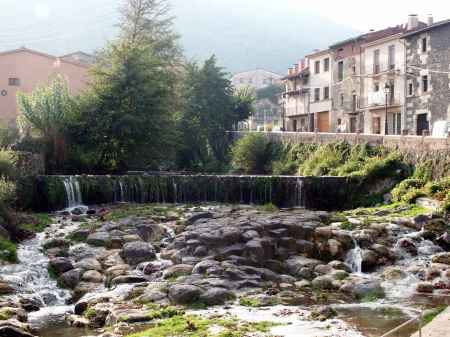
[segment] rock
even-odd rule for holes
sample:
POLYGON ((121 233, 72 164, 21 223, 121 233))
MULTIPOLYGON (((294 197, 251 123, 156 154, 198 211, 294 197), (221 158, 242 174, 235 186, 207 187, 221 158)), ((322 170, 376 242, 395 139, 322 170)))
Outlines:
POLYGON ((328 265, 318 265, 314 268, 314 272, 322 275, 330 273, 333 269, 332 266, 328 265))
POLYGON ((51 238, 53 239, 46 240, 43 244, 43 248, 47 250, 53 248, 68 248, 70 245, 68 241, 64 239, 60 238, 51 238))
POLYGON ((70 325, 76 328, 85 328, 89 327, 90 323, 89 319, 86 318, 81 316, 75 315, 70 315, 67 319, 70 325))
POLYGON ((137 226, 137 233, 142 240, 146 242, 159 241, 161 240, 163 235, 165 231, 160 225, 156 224, 141 224, 137 226))
POLYGON ((341 261, 336 260, 328 263, 329 266, 333 269, 338 270, 342 270, 348 272, 346 273, 351 273, 352 271, 350 267, 348 265, 341 261))
POLYGON ((87 271, 91 270, 100 271, 98 272, 102 271, 102 267, 100 263, 97 259, 93 258, 85 258, 75 264, 75 268, 82 269, 80 270, 87 271))
POLYGON ((141 296, 136 299, 136 302, 141 303, 146 303, 159 302, 163 301, 167 299, 167 293, 159 289, 155 289, 153 285, 151 285, 151 288, 147 288, 141 296))
POLYGON ((147 278, 141 276, 135 275, 122 275, 124 276, 119 276, 113 279, 112 279, 111 283, 112 285, 123 284, 129 284, 140 283, 148 281, 147 278))
POLYGON ((306 280, 301 280, 303 281, 298 281, 294 283, 295 287, 299 289, 308 288, 311 286, 311 282, 310 282, 306 280))
POLYGON ((421 214, 414 217, 413 220, 414 225, 415 225, 420 228, 421 227, 423 227, 430 219, 431 218, 427 215, 425 215, 421 214))
POLYGON ((229 290, 222 288, 210 288, 200 296, 199 301, 208 305, 221 305, 227 302, 228 301, 233 300, 235 297, 234 293, 229 290))
POLYGON ((0 295, 7 295, 12 294, 16 291, 15 290, 11 285, 4 281, 0 280, 0 295))
POLYGON ((357 282, 352 281, 348 282, 341 286, 340 290, 343 292, 352 294, 354 296, 359 299, 362 299, 368 296, 376 298, 380 298, 384 297, 384 290, 379 281, 368 281, 365 280, 357 282))
POLYGON ((111 244, 111 238, 109 233, 99 231, 101 232, 96 232, 89 235, 87 238, 86 242, 91 245, 93 246, 102 247, 109 247, 111 244))
POLYGON ((425 278, 427 281, 431 281, 441 276, 441 270, 435 267, 433 267, 426 270, 425 278))
POLYGON ((182 276, 189 275, 191 274, 193 270, 193 265, 180 264, 179 265, 175 265, 171 267, 170 267, 163 272, 163 278, 166 279, 182 276))
POLYGON ((394 267, 387 267, 383 272, 383 278, 388 281, 393 281, 400 280, 406 277, 407 275, 405 272, 398 268, 394 267))
POLYGON ((2 226, 0 224, 0 239, 10 240, 8 239, 10 239, 10 235, 8 231, 2 226))
POLYGON ((193 285, 181 284, 170 286, 168 294, 170 300, 176 304, 191 304, 195 302, 199 299, 202 294, 202 290, 198 287, 193 285))
POLYGON ((39 311, 41 307, 45 306, 44 305, 43 301, 41 299, 34 297, 21 297, 19 300, 19 302, 22 308, 28 312, 30 312, 39 311))
POLYGON ((214 215, 210 212, 197 212, 199 213, 195 213, 187 218, 185 222, 189 225, 193 224, 197 221, 203 219, 211 219, 213 216, 214 215))
POLYGON ((80 215, 84 214, 85 210, 84 209, 80 207, 77 207, 71 210, 71 214, 79 216, 80 215))
POLYGON ((70 270, 74 269, 74 267, 71 262, 70 259, 63 257, 56 257, 58 258, 51 259, 49 262, 49 267, 51 271, 52 271, 58 276, 70 270))
POLYGON ((417 248, 415 244, 411 239, 407 238, 403 238, 399 240, 397 244, 400 248, 409 254, 413 256, 416 256, 418 251, 417 252, 417 248))
POLYGON ((29 326, 16 320, 11 319, 11 320, 4 321, 0 321, 0 337, 35 337, 29 331, 29 326))
POLYGON ((70 234, 69 235, 70 240, 78 242, 85 242, 90 234, 90 230, 85 228, 81 228, 76 230, 70 234))
POLYGON ((123 259, 127 263, 131 265, 138 265, 139 263, 153 260, 157 257, 153 246, 145 242, 139 241, 134 242, 126 243, 123 247, 120 254, 123 259))
POLYGON ((426 282, 421 282, 417 284, 416 291, 420 293, 433 293, 434 289, 434 285, 432 283, 426 282))
POLYGON ((346 279, 349 275, 350 274, 345 271, 341 270, 335 270, 331 272, 330 276, 335 280, 342 280, 346 279))
POLYGON ((438 218, 430 220, 423 226, 424 230, 432 233, 437 237, 441 236, 444 233, 449 229, 449 227, 444 219, 438 218))
POLYGON ((328 242, 328 252, 330 256, 334 258, 338 258, 342 256, 343 254, 343 249, 342 244, 338 241, 334 239, 329 239, 328 242))
POLYGON ((102 283, 104 279, 103 275, 98 272, 99 271, 93 270, 87 270, 82 276, 82 280, 87 282, 96 283, 102 283))
POLYGON ((445 252, 447 253, 442 253, 434 255, 432 258, 432 262, 434 263, 438 263, 448 265, 450 265, 450 252, 445 252))
POLYGON ((329 290, 334 289, 333 280, 330 276, 329 276, 323 275, 325 276, 319 276, 315 278, 312 282, 312 287, 317 288, 315 289, 329 290))
POLYGON ((362 251, 362 272, 366 272, 370 271, 378 265, 378 255, 374 252, 372 250, 364 249, 362 251))
POLYGON ((73 291, 72 299, 75 303, 76 302, 82 297, 86 294, 95 291, 98 286, 98 284, 87 282, 80 282, 75 288, 73 291))
POLYGON ((74 289, 78 284, 81 281, 82 271, 81 269, 73 269, 71 270, 66 272, 61 275, 58 279, 59 284, 64 287, 71 289, 74 289))
POLYGON ((312 268, 316 268, 314 267, 318 265, 323 263, 322 262, 318 260, 309 258, 302 256, 296 256, 289 259, 285 262, 288 273, 294 276, 303 268, 305 267, 312 268))
POLYGON ((91 209, 87 210, 86 214, 91 215, 95 215, 96 214, 96 210, 94 209, 91 209))

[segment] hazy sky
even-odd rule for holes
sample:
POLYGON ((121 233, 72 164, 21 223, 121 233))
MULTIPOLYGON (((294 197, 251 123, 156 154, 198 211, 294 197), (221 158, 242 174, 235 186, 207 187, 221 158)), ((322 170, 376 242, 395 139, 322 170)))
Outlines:
MULTIPOLYGON (((407 7, 404 1, 386 0, 369 1, 363 0, 307 0, 171 0, 174 15, 177 16, 176 29, 182 36, 182 43, 188 57, 202 59, 213 53, 232 71, 239 71, 254 67, 265 67, 279 71, 283 71, 302 56, 316 48, 325 48, 332 43, 359 33, 407 22, 407 14, 419 14, 420 18, 425 21, 428 13, 434 14, 435 21, 450 18, 450 2, 441 0, 408 0, 407 7)), ((0 51, 25 46, 55 54, 62 54, 77 50, 91 52, 101 47, 116 35, 117 9, 121 0, 0 0, 0 51)))

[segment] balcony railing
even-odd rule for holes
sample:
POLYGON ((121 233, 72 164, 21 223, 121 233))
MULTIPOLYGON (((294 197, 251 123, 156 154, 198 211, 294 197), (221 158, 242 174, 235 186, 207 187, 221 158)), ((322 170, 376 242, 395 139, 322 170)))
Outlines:
MULTIPOLYGON (((360 99, 360 107, 362 108, 383 107, 386 105, 386 94, 382 91, 378 91, 380 92, 375 92, 371 93, 366 97, 360 99)), ((400 95, 394 95, 388 94, 387 97, 387 105, 390 106, 397 106, 401 104, 400 95)))

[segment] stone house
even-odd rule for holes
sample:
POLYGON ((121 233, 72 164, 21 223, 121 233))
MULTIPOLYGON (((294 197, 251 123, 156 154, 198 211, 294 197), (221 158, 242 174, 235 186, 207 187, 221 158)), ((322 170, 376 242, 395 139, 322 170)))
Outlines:
POLYGON ((406 47, 407 70, 405 99, 406 103, 405 133, 418 135, 434 133, 443 125, 443 133, 449 132, 448 125, 450 121, 450 19, 435 23, 429 18, 428 25, 420 29, 404 34, 402 38, 406 47))
POLYGON ((246 71, 234 74, 231 79, 232 84, 234 88, 239 89, 246 87, 250 87, 256 90, 258 90, 273 84, 281 83, 282 75, 267 70, 261 69, 246 71))

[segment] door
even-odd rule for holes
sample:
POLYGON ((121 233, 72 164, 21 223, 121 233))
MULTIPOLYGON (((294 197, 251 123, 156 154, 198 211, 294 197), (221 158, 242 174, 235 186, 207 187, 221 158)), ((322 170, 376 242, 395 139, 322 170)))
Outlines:
POLYGON ((329 112, 319 112, 318 115, 318 128, 319 132, 329 132, 329 125, 330 127, 329 118, 329 112))
POLYGON ((296 132, 297 130, 297 121, 295 118, 293 121, 293 131, 296 132))
POLYGON ((427 118, 427 114, 426 113, 424 114, 418 114, 417 117, 417 135, 422 136, 424 131, 429 131, 429 123, 427 118))
POLYGON ((381 132, 381 118, 379 117, 373 117, 372 120, 372 128, 373 134, 380 134, 381 132))
POLYGON ((355 117, 350 117, 350 133, 356 133, 357 129, 357 118, 355 117))

